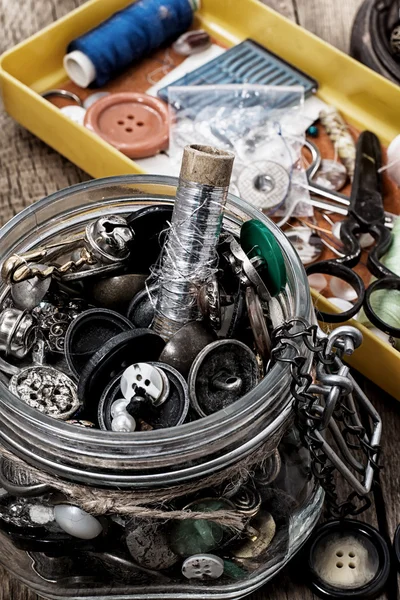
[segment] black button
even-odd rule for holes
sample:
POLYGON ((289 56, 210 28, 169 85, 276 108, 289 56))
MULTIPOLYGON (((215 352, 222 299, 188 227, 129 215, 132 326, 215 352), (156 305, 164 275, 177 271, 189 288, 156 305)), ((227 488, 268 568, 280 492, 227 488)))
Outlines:
POLYGON ((98 308, 94 308, 83 312, 71 322, 66 333, 64 346, 65 352, 65 356, 68 366, 73 374, 78 377, 83 368, 94 353, 108 341, 120 333, 134 328, 134 325, 125 317, 114 311, 98 308))
POLYGON ((311 539, 308 552, 309 584, 311 589, 320 597, 325 599, 332 598, 336 599, 371 600, 377 597, 382 592, 389 576, 390 568, 390 554, 386 542, 377 530, 367 524, 353 520, 347 520, 340 521, 331 521, 321 526, 315 531, 311 539))

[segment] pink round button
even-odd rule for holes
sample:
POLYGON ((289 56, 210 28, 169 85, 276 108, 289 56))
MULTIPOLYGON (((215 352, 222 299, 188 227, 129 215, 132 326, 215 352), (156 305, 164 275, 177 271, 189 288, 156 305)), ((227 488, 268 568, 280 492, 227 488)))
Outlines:
POLYGON ((166 105, 163 101, 145 94, 125 92, 112 94, 102 98, 90 106, 86 112, 84 123, 86 127, 97 134, 124 154, 133 159, 152 156, 168 147, 169 132, 168 119, 168 110, 166 105))

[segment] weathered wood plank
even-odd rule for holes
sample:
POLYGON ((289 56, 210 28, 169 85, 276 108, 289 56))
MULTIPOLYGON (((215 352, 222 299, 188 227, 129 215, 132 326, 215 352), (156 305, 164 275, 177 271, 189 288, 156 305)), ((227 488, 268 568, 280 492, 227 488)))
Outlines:
POLYGON ((298 21, 300 25, 345 52, 349 52, 351 26, 357 11, 363 0, 336 0, 332 2, 331 0, 293 0, 295 7, 297 7, 298 21))

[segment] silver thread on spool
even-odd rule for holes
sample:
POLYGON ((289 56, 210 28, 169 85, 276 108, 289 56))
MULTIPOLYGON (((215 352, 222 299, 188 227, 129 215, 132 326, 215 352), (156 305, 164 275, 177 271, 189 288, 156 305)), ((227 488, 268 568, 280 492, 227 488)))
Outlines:
POLYGON ((213 147, 196 145, 190 145, 184 149, 179 182, 170 229, 161 259, 161 266, 158 274, 159 290, 155 305, 155 316, 152 328, 167 341, 184 325, 200 318, 200 314, 197 301, 199 287, 217 271, 217 245, 221 228, 223 210, 226 202, 234 158, 234 154, 213 147))

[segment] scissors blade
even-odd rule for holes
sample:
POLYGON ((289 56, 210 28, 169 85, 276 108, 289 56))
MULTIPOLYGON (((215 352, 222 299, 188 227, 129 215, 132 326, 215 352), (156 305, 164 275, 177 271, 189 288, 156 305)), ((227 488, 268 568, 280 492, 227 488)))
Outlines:
POLYGON ((353 217, 360 226, 360 232, 367 232, 373 225, 385 224, 385 215, 383 206, 382 185, 381 175, 378 171, 382 164, 382 155, 380 143, 376 135, 369 131, 365 131, 360 134, 356 148, 356 159, 355 170, 350 199, 349 215, 353 217))

